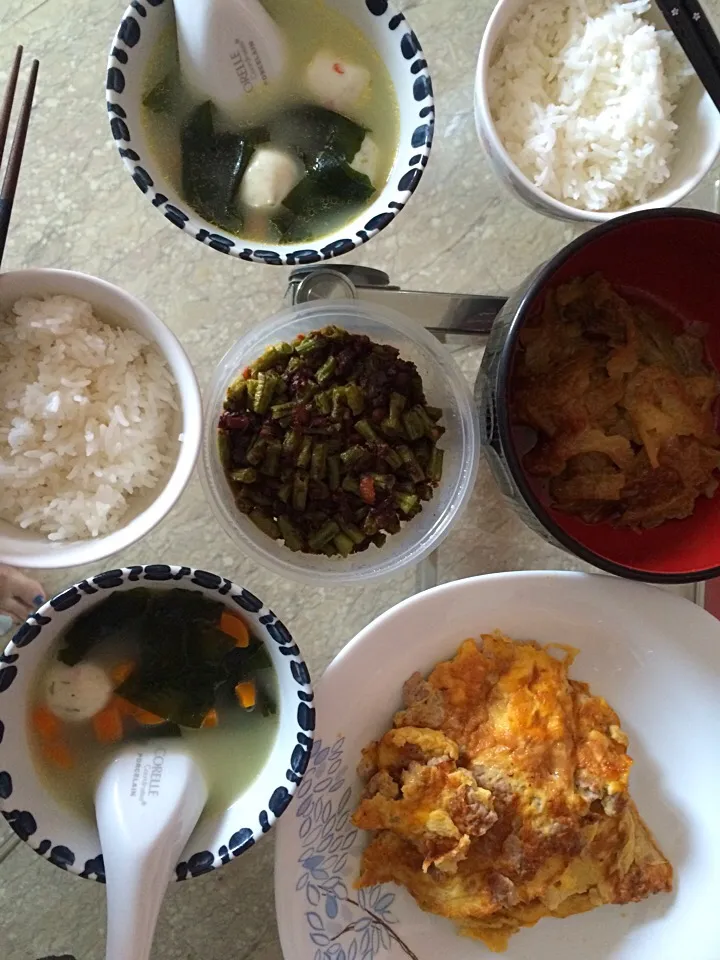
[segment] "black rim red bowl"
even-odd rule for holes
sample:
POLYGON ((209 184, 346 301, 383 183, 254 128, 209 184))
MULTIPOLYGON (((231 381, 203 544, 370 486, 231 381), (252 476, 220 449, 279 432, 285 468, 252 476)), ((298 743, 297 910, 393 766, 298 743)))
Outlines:
POLYGON ((692 583, 720 575, 720 492, 711 499, 698 499, 693 516, 639 532, 614 528, 608 524, 590 524, 554 508, 540 483, 526 473, 522 463, 523 454, 511 416, 514 365, 520 332, 528 318, 539 309, 549 288, 577 276, 599 272, 616 287, 674 317, 685 325, 701 323, 707 326, 706 347, 711 362, 720 371, 720 215, 694 210, 653 210, 619 217, 578 237, 541 268, 503 310, 494 328, 476 388, 488 460, 506 495, 532 528, 585 561, 618 576, 659 583, 692 583))

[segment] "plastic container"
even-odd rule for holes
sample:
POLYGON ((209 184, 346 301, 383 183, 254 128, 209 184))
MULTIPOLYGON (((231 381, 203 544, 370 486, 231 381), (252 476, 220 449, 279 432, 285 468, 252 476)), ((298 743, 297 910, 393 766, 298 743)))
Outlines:
POLYGON ((315 585, 356 583, 391 575, 421 560, 442 542, 466 505, 475 483, 479 456, 479 429, 470 389, 449 351, 421 326, 398 312, 368 304, 325 301, 288 308, 260 325, 238 341, 220 361, 205 395, 201 477, 206 496, 221 526, 246 553, 279 575, 315 585), (398 347, 403 359, 414 361, 422 378, 429 404, 443 408, 446 431, 441 443, 445 453, 443 478, 431 501, 424 504, 422 513, 403 525, 401 533, 390 537, 382 548, 371 546, 367 551, 344 558, 295 553, 260 532, 251 521, 237 510, 218 455, 216 438, 217 426, 228 386, 242 370, 256 360, 268 346, 331 324, 368 336, 375 341, 398 347))

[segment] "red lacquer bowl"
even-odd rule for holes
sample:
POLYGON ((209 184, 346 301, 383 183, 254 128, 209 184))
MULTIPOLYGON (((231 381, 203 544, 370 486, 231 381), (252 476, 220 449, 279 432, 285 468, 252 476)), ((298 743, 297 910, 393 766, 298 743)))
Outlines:
POLYGON ((609 523, 589 524, 552 507, 545 486, 523 472, 522 456, 527 449, 527 437, 511 424, 512 383, 519 333, 525 320, 543 307, 546 291, 575 277, 600 272, 610 283, 635 302, 645 302, 680 328, 702 324, 708 329, 705 340, 709 360, 720 371, 720 216, 700 211, 660 210, 622 217, 594 229, 569 245, 534 278, 511 318, 498 367, 494 430, 499 443, 494 444, 514 485, 513 497, 521 496, 525 508, 551 538, 581 558, 614 574, 657 582, 691 582, 720 575, 720 491, 711 499, 699 498, 693 515, 683 520, 668 521, 657 528, 641 532, 613 528, 609 523))

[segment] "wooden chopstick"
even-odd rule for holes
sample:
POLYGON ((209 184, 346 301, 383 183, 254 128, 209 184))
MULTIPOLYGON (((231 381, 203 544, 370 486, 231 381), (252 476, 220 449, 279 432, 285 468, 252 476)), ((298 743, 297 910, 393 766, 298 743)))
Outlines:
POLYGON ((5 145, 11 117, 11 113, 20 69, 23 52, 23 46, 18 46, 13 66, 9 77, 5 95, 0 113, 0 165, 2 162, 5 145))
POLYGON ((698 0, 657 0, 657 4, 671 30, 688 58, 698 77, 720 112, 720 43, 698 0))
MULTIPOLYGON (((39 67, 39 60, 33 60, 29 78, 11 146, 6 170, 0 191, 0 264, 3 256, 26 141, 39 67)), ((2 161, 23 53, 23 49, 21 45, 17 50, 0 114, 0 164, 2 161)))

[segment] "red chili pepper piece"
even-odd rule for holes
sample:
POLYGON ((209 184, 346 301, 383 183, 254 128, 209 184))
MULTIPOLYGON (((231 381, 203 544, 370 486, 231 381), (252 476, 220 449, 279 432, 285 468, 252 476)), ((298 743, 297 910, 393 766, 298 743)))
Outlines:
POLYGON ((376 497, 375 483, 373 478, 369 475, 365 475, 361 478, 359 486, 361 499, 366 503, 371 505, 375 503, 376 497))

